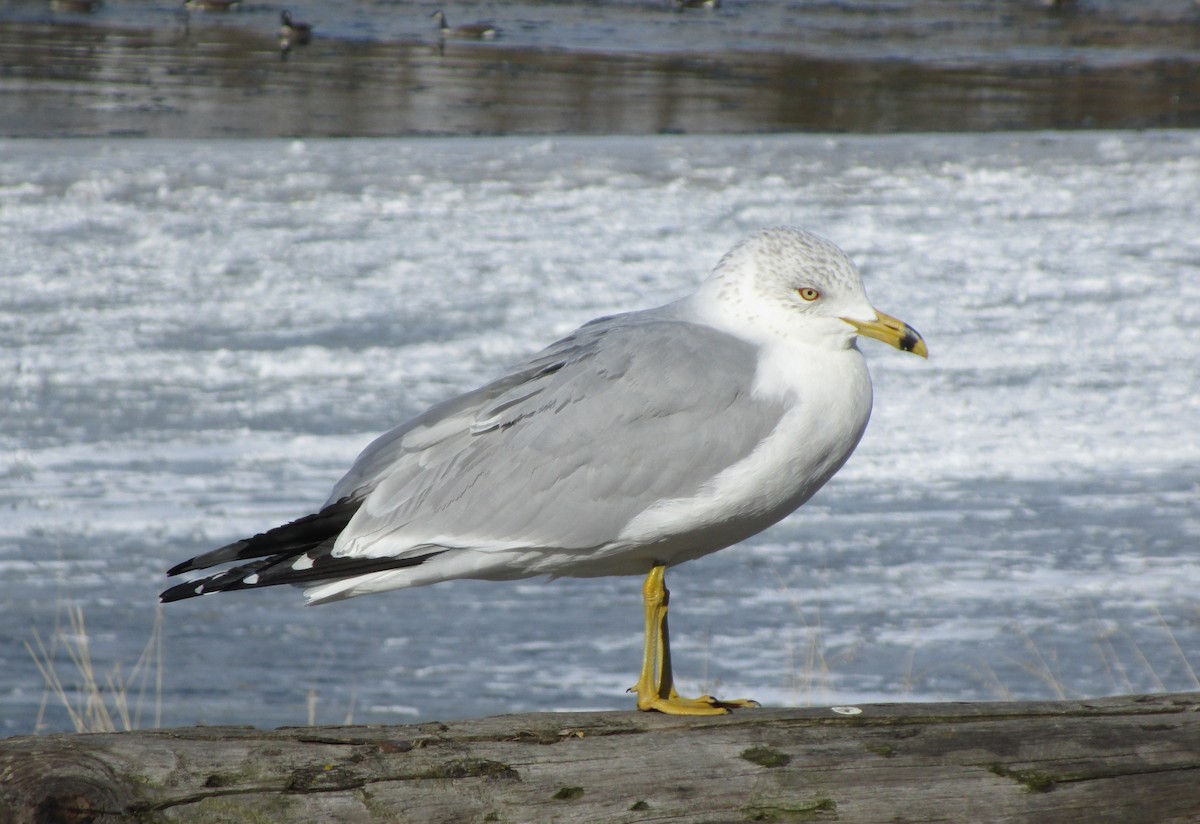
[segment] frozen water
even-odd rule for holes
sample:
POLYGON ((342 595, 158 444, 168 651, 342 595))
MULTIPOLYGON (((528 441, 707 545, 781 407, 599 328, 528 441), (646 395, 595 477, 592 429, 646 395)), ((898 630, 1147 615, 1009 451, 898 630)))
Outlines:
MULTIPOLYGON (((656 304, 688 292, 733 242, 761 225, 798 224, 834 239, 860 264, 873 303, 922 330, 932 351, 928 364, 865 341, 876 384, 876 412, 861 447, 842 472, 802 511, 750 542, 672 572, 674 642, 683 684, 782 703, 1048 697, 1199 688, 1200 492, 1200 134, 1164 132, 861 137, 513 139, 200 142, 0 141, 0 670, 0 732, 33 731, 43 697, 42 678, 20 642, 49 635, 67 602, 82 606, 98 671, 131 667, 150 634, 165 567, 189 555, 310 512, 372 436, 600 314, 656 304)), ((292 589, 232 593, 165 608, 163 724, 239 723, 263 726, 304 723, 311 692, 320 722, 440 719, 541 708, 628 708, 640 650, 640 591, 635 579, 499 583, 460 582, 308 609, 292 589)), ((44 726, 65 729, 66 714, 50 703, 44 726)), ((59 669, 72 687, 73 667, 59 648, 59 669)))

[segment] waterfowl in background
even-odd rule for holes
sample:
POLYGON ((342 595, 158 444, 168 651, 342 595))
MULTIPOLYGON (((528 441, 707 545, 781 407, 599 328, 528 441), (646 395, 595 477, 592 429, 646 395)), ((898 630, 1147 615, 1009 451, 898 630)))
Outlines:
POLYGON ((185 10, 189 12, 197 11, 206 12, 229 12, 237 9, 241 4, 241 0, 185 0, 184 5, 185 10))
POLYGON ((443 10, 437 10, 430 16, 438 22, 441 37, 446 38, 475 39, 493 39, 498 36, 498 31, 492 25, 484 23, 472 23, 454 27, 449 27, 443 10))
POLYGON ((289 11, 283 10, 280 17, 281 21, 280 32, 280 46, 281 54, 285 59, 293 47, 307 45, 311 42, 313 28, 310 23, 294 21, 289 11))
POLYGON ((102 0, 51 0, 50 5, 51 12, 62 13, 81 13, 86 14, 93 13, 99 10, 103 4, 102 0))

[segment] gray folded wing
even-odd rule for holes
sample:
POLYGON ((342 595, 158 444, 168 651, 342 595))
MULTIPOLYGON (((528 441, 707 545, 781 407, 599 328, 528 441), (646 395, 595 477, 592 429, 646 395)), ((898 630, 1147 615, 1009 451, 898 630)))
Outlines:
POLYGON ((441 404, 369 445, 329 499, 366 497, 337 543, 334 555, 376 557, 428 552, 431 546, 497 549, 524 547, 585 551, 613 540, 630 519, 658 501, 690 497, 718 473, 748 455, 776 427, 784 407, 751 396, 757 362, 757 348, 720 331, 658 310, 595 320, 491 384, 441 404))

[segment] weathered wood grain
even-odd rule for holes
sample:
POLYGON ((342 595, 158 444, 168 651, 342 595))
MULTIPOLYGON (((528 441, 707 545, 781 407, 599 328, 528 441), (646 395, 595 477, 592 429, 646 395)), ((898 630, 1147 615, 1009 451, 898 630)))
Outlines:
POLYGON ((0 741, 0 824, 35 822, 564 822, 1051 822, 1061 824, 1200 822, 1200 692, 1060 702, 900 704, 862 705, 860 714, 841 714, 829 708, 746 710, 715 719, 684 719, 634 712, 528 714, 420 725, 257 729, 205 727, 127 733, 22 737, 0 741))

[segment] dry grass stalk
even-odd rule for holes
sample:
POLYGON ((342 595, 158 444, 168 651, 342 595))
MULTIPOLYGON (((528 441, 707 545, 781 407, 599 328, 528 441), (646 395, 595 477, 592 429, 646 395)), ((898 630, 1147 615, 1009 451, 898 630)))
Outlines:
POLYGON ((127 676, 123 676, 119 662, 101 679, 97 678, 82 608, 76 605, 66 604, 69 627, 65 629, 57 623, 47 646, 37 629, 33 629, 33 643, 24 642, 44 681, 44 694, 35 729, 42 730, 45 708, 52 697, 64 706, 75 732, 108 732, 142 728, 142 714, 150 686, 151 671, 154 671, 154 727, 161 726, 162 710, 162 611, 157 609, 150 639, 127 676), (55 663, 59 647, 64 648, 78 678, 78 684, 70 688, 65 685, 55 663), (136 698, 131 708, 129 696, 136 686, 136 698))

